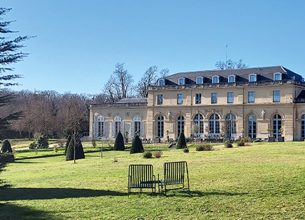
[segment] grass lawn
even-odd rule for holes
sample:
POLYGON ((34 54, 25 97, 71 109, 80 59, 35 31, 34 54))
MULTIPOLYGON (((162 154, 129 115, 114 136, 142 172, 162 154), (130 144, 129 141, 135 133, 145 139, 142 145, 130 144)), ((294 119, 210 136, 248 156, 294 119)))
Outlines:
MULTIPOLYGON (((130 155, 128 151, 123 152, 105 151, 101 159, 99 152, 86 153, 86 159, 78 160, 76 164, 65 161, 61 151, 26 152, 17 152, 15 157, 20 158, 14 163, 8 164, 5 170, 0 175, 0 179, 5 181, 6 187, 0 188, 0 219, 130 219, 142 218, 147 219, 305 219, 305 143, 301 142, 291 143, 254 143, 247 147, 228 149, 218 146, 215 151, 205 151, 197 152, 193 147, 188 154, 176 149, 170 150, 163 148, 162 159, 143 159, 142 154, 130 155), (162 173, 163 163, 167 161, 177 161, 185 159, 189 163, 190 180, 192 195, 176 191, 169 192, 167 196, 161 195, 151 195, 147 193, 127 195, 127 178, 128 164, 135 163, 148 163, 154 165, 155 173, 162 173), (118 162, 113 162, 115 157, 118 162)), ((159 148, 152 145, 148 148, 159 148)))

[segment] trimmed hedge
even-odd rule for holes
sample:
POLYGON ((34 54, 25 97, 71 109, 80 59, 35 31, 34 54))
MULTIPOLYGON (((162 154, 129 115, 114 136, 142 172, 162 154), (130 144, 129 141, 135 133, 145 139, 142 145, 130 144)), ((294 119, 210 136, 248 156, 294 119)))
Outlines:
POLYGON ((182 149, 187 148, 186 140, 184 134, 185 133, 180 133, 177 144, 177 149, 182 149))
POLYGON ((2 144, 1 151, 0 152, 3 153, 12 153, 12 150, 10 142, 8 140, 4 140, 2 144))
POLYGON ((0 156, 0 165, 2 166, 7 163, 14 162, 14 154, 10 153, 1 153, 0 156))
POLYGON ((131 151, 130 149, 130 154, 137 153, 142 153, 144 152, 144 148, 141 140, 138 135, 136 135, 133 140, 132 142, 131 151))
POLYGON ((75 159, 81 159, 85 158, 85 157, 82 144, 80 138, 73 135, 69 143, 66 154, 66 159, 67 161, 72 160, 74 160, 74 142, 75 144, 75 159))
POLYGON ((114 145, 114 150, 119 151, 123 151, 125 150, 124 139, 122 133, 119 131, 116 137, 114 145))

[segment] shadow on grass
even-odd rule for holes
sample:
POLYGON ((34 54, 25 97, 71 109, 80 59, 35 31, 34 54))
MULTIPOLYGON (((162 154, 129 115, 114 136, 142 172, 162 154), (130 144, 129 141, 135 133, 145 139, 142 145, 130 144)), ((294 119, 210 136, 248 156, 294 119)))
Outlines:
POLYGON ((42 211, 33 209, 29 207, 20 206, 15 204, 7 203, 0 203, 0 219, 51 219, 58 219, 58 217, 54 217, 50 214, 47 212, 42 211))
POLYGON ((76 198, 92 197, 105 196, 126 196, 127 193, 117 191, 101 190, 84 189, 68 188, 10 188, 4 187, 6 188, 0 188, 0 197, 1 201, 27 200, 34 200, 53 199, 76 198))
POLYGON ((166 194, 162 194, 167 197, 199 197, 216 196, 239 196, 249 194, 247 193, 229 192, 221 191, 209 191, 211 192, 197 191, 198 190, 188 192, 186 191, 180 191, 172 190, 174 191, 170 191, 165 195, 166 194))

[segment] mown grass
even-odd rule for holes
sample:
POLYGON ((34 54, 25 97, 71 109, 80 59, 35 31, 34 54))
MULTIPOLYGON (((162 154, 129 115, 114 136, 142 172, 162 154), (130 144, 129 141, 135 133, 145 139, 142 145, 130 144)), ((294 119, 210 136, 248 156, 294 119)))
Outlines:
MULTIPOLYGON (((164 148, 158 145, 150 145, 145 147, 150 150, 163 149, 162 159, 144 159, 141 154, 130 155, 127 151, 123 152, 103 151, 103 158, 100 157, 100 152, 86 153, 86 159, 78 160, 76 164, 65 161, 61 151, 17 152, 17 162, 7 165, 5 172, 0 173, 0 178, 12 186, 0 189, 0 219, 10 218, 39 219, 134 219, 138 218, 153 219, 304 219, 305 213, 305 143, 299 142, 292 143, 255 143, 247 147, 227 149, 217 146, 214 151, 195 151, 195 147, 191 147, 189 153, 184 153, 180 150, 164 148), (167 196, 135 193, 127 196, 127 175, 128 165, 132 163, 149 163, 154 165, 155 173, 162 173, 163 163, 167 161, 177 161, 184 160, 188 161, 192 196, 178 191, 169 192, 167 196), (32 157, 36 155, 54 155, 51 157, 32 157), (115 157, 118 162, 113 162, 115 157)), ((91 147, 88 151, 94 151, 91 147)))

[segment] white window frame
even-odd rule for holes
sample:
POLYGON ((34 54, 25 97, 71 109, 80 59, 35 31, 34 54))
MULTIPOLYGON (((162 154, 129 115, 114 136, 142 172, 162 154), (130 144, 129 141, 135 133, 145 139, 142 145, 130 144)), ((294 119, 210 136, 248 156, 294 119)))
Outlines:
POLYGON ((234 92, 227 92, 227 103, 229 104, 233 104, 234 102, 234 92), (232 96, 229 96, 229 94, 232 94, 232 96))
POLYGON ((228 78, 228 83, 235 83, 236 81, 236 75, 229 75, 228 78), (230 81, 230 78, 233 77, 233 81, 230 81))
POLYGON ((219 76, 218 75, 214 75, 212 78, 212 84, 218 84, 219 82, 219 76), (216 83, 215 80, 214 79, 216 79, 216 83))
POLYGON ((133 128, 133 132, 135 132, 131 135, 136 136, 137 133, 139 137, 141 134, 141 128, 142 130, 141 125, 141 121, 142 121, 140 116, 137 115, 133 117, 133 126, 132 124, 133 128), (139 129, 139 131, 136 130, 136 127, 140 128, 139 129))
POLYGON ((198 76, 197 78, 196 76, 196 84, 198 85, 202 85, 204 81, 203 82, 203 77, 202 76, 198 76), (198 82, 200 78, 201 82, 198 82))
POLYGON ((97 121, 96 136, 99 137, 103 137, 105 134, 105 120, 103 116, 100 115, 98 116, 96 121, 97 121))
POLYGON ((273 74, 273 80, 276 81, 281 81, 282 79, 282 73, 278 72, 277 72, 273 74), (280 75, 279 79, 276 79, 276 75, 280 75))
POLYGON ((251 82, 257 82, 257 74, 250 74, 249 77, 248 81, 251 82), (255 77, 255 80, 251 80, 252 75, 253 76, 255 77))
POLYGON ((178 85, 185 85, 185 78, 179 78, 178 81, 178 85), (179 81, 182 80, 182 82, 179 81))
POLYGON ((273 103, 279 103, 281 99, 281 90, 273 90, 273 103))
POLYGON ((256 92, 254 91, 248 91, 248 103, 255 103, 256 96, 256 92), (250 94, 254 95, 253 96, 253 102, 252 99, 250 101, 250 94))
POLYGON ((158 84, 160 86, 165 86, 165 79, 159 79, 158 84))

